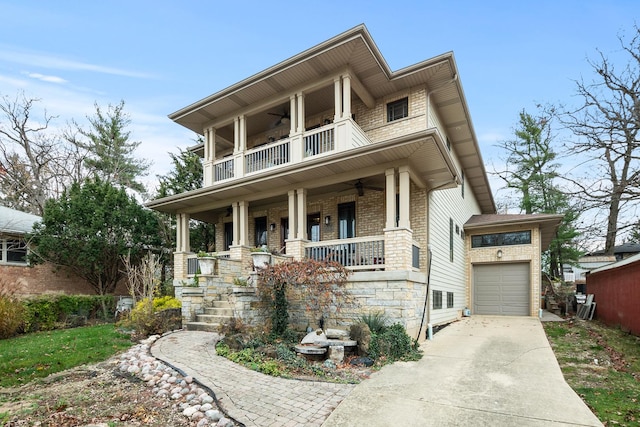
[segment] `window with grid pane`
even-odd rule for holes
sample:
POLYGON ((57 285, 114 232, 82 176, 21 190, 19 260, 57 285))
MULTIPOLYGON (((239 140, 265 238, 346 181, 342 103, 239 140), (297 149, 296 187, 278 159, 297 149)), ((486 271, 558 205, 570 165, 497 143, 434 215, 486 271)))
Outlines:
POLYGON ((408 98, 404 98, 387 104, 387 121, 389 122, 403 118, 408 117, 408 98))
POLYGON ((434 289, 433 294, 433 299, 432 304, 433 309, 442 309, 442 291, 435 291, 434 289))
POLYGON ((27 264, 27 248, 25 240, 15 239, 0 239, 0 261, 3 262, 10 263, 27 264))
POLYGON ((447 292, 447 308, 453 308, 454 306, 454 293, 452 292, 447 292))

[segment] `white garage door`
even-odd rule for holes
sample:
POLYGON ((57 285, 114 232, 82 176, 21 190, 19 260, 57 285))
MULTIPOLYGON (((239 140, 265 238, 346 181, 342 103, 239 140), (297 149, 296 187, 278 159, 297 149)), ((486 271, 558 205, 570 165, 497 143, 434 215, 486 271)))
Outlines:
POLYGON ((489 315, 530 315, 529 302, 529 263, 502 263, 500 264, 475 265, 473 269, 474 275, 474 314, 489 315))

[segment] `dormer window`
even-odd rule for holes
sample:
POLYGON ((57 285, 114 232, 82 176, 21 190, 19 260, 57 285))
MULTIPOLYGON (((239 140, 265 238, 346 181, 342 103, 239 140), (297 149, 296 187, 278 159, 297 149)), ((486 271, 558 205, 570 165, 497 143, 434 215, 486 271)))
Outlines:
POLYGON ((408 117, 408 98, 407 97, 391 102, 387 104, 387 122, 389 122, 403 118, 408 117))

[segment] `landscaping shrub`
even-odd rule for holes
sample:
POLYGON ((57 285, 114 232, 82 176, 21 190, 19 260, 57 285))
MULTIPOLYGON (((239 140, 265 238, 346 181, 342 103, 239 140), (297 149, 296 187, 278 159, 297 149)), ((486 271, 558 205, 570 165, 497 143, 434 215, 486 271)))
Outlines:
POLYGON ((373 334, 369 348, 369 356, 375 359, 384 359, 384 363, 392 362, 398 360, 417 360, 422 356, 417 349, 412 343, 412 340, 406 332, 405 328, 401 324, 397 323, 385 328, 382 333, 377 334, 373 334))
POLYGON ((0 280, 0 339, 3 339, 11 337, 17 333, 22 325, 24 320, 24 308, 22 304, 15 295, 14 290, 14 286, 8 284, 4 281, 0 280))
POLYGON ((389 323, 389 319, 386 317, 382 311, 375 311, 377 312, 369 313, 365 314, 360 317, 360 321, 368 326, 371 332, 375 334, 379 334, 383 332, 389 323))
POLYGON ((165 296, 158 298, 145 298, 139 301, 133 308, 129 314, 121 323, 124 326, 133 328, 139 336, 147 336, 155 334, 160 334, 176 328, 181 322, 181 305, 180 301, 172 297, 165 296))
POLYGON ((27 299, 22 302, 24 309, 24 332, 32 332, 70 327, 81 326, 92 320, 110 321, 113 317, 105 318, 102 307, 106 307, 109 313, 115 313, 116 298, 111 295, 102 296, 98 295, 46 295, 27 299))
POLYGON ((262 305, 267 311, 271 320, 272 334, 280 338, 289 328, 290 310, 303 311, 310 313, 314 321, 324 322, 331 312, 339 312, 341 308, 355 305, 354 300, 345 288, 349 271, 339 264, 334 262, 321 262, 310 259, 306 259, 298 261, 292 261, 266 266, 258 271, 258 288, 262 305))

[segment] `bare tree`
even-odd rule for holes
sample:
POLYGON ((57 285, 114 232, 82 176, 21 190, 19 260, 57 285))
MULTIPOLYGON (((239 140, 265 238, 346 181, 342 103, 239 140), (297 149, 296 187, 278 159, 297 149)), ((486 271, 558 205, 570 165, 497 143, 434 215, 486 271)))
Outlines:
POLYGON ((14 99, 4 96, 0 99, 0 200, 9 207, 42 216, 45 202, 48 198, 57 197, 78 178, 72 171, 77 170, 80 175, 78 168, 84 155, 78 148, 64 142, 62 138, 49 128, 55 117, 48 115, 46 109, 41 117, 33 118, 35 105, 40 100, 33 98, 27 98, 24 93, 19 93, 14 99))
POLYGON ((582 100, 582 104, 578 109, 565 111, 560 117, 563 124, 567 126, 577 138, 567 146, 567 150, 586 159, 587 171, 585 175, 572 180, 578 195, 594 213, 594 218, 606 216, 605 253, 612 255, 618 233, 627 229, 636 221, 635 212, 640 195, 640 142, 639 138, 640 124, 640 29, 636 26, 630 42, 626 43, 622 36, 618 37, 624 55, 629 57, 625 66, 619 70, 611 59, 598 50, 598 60, 588 60, 596 75, 592 82, 586 82, 582 79, 576 81, 577 94, 582 100))

